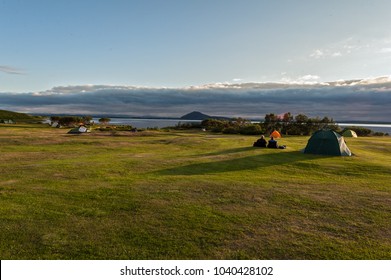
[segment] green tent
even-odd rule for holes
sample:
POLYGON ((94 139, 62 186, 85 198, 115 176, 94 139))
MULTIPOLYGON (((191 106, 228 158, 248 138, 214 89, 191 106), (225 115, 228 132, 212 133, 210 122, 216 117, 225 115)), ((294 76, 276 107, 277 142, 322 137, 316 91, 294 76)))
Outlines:
POLYGON ((342 136, 347 137, 352 137, 357 138, 357 135, 355 131, 351 130, 347 130, 343 132, 342 136))
POLYGON ((351 156, 351 152, 344 141, 344 137, 332 130, 324 129, 323 130, 319 130, 314 133, 308 141, 307 145, 304 150, 304 153, 313 154, 331 155, 346 156, 351 156))

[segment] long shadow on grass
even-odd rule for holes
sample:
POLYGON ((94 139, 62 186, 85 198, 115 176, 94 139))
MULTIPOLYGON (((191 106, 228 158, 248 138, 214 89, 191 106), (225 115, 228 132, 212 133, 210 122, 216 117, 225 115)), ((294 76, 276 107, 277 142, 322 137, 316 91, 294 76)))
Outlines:
POLYGON ((50 128, 49 126, 36 124, 26 125, 5 124, 1 124, 0 127, 9 128, 20 128, 33 129, 37 129, 50 128))
POLYGON ((244 152, 247 151, 256 149, 258 149, 251 146, 249 147, 244 147, 229 149, 223 151, 219 151, 210 153, 201 154, 198 156, 207 156, 222 155, 234 153, 244 152))
MULTIPOLYGON (((305 155, 298 151, 275 151, 275 152, 260 154, 244 157, 230 159, 210 162, 198 163, 188 165, 165 169, 158 171, 159 175, 197 175, 219 173, 265 168, 273 166, 288 164, 301 161, 306 161, 320 158, 319 156, 305 155)), ((226 154, 226 152, 222 152, 222 154, 226 154)))

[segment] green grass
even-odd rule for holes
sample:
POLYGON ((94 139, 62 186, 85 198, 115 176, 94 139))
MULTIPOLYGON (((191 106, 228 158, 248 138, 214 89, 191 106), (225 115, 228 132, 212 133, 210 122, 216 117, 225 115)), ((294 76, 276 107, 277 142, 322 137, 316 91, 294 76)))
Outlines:
POLYGON ((346 139, 349 147, 355 155, 351 157, 330 157, 302 154, 299 150, 305 147, 308 137, 285 137, 278 142, 289 146, 285 151, 250 147, 257 137, 249 136, 212 134, 203 132, 156 131, 136 133, 120 132, 113 136, 110 132, 98 132, 85 135, 66 135, 67 130, 50 128, 40 125, 0 125, 0 259, 391 259, 391 137, 346 139))

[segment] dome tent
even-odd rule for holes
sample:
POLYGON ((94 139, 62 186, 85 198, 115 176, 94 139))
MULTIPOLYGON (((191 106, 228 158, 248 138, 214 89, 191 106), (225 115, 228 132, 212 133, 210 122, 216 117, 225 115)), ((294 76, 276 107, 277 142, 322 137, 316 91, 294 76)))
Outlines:
POLYGON ((351 156, 352 154, 345 142, 343 137, 339 134, 332 130, 324 129, 315 132, 308 141, 308 142, 303 152, 307 154, 319 154, 326 155, 347 156, 351 156))
POLYGON ((357 138, 357 135, 355 131, 351 130, 347 130, 343 132, 342 136, 347 137, 352 137, 357 138))
POLYGON ((270 137, 277 138, 281 138, 281 134, 276 130, 274 130, 270 135, 270 137))
POLYGON ((86 133, 90 132, 90 128, 89 130, 88 128, 84 126, 81 126, 74 128, 69 131, 68 130, 68 134, 77 134, 86 133))

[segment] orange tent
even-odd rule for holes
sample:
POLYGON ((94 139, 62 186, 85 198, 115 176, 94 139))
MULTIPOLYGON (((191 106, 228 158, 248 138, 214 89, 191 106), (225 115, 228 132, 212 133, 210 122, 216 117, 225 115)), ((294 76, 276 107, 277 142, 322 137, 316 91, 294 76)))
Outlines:
POLYGON ((277 131, 275 129, 270 135, 270 137, 277 138, 281 138, 281 134, 277 131))

